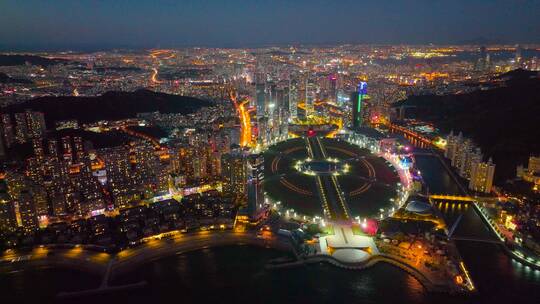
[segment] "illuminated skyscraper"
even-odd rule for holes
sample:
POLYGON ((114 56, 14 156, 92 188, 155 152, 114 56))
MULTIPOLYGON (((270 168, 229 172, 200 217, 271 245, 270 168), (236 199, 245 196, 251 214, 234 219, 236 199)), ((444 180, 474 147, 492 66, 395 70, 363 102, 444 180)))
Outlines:
POLYGON ((248 157, 247 168, 247 181, 248 213, 251 217, 255 214, 258 209, 262 208, 264 201, 263 181, 264 177, 264 159, 262 155, 251 155, 248 157))
POLYGON ((7 183, 5 179, 5 175, 2 171, 0 179, 0 230, 7 232, 15 232, 17 225, 14 202, 8 192, 7 183))
POLYGON ((298 96, 298 81, 295 79, 291 79, 289 83, 289 110, 290 116, 292 119, 296 119, 298 115, 297 116, 298 96))
POLYGON ((63 157, 64 160, 70 163, 73 161, 73 156, 71 142, 71 137, 69 136, 63 136, 61 140, 62 143, 63 157))
POLYGON ((77 136, 73 138, 74 143, 75 153, 77 157, 77 161, 82 162, 82 161, 84 157, 84 149, 83 145, 82 138, 78 136, 77 136))
POLYGON ((32 141, 32 147, 37 160, 40 164, 43 159, 44 159, 45 153, 42 140, 41 138, 33 138, 32 141))
POLYGON ((333 74, 329 76, 328 81, 329 81, 328 96, 329 101, 336 103, 338 102, 338 79, 336 74, 333 74))
POLYGON ((485 46, 481 46, 479 52, 480 52, 477 64, 477 69, 483 71, 487 70, 489 69, 490 61, 490 57, 485 46))
POLYGON ((55 139, 49 139, 48 144, 48 151, 50 156, 56 159, 57 157, 58 159, 58 147, 57 140, 55 139))
POLYGON ((528 171, 530 171, 532 173, 540 173, 540 157, 531 156, 529 157, 528 166, 528 171))
POLYGON ((490 158, 487 162, 479 162, 471 164, 471 176, 469 185, 469 189, 474 191, 486 193, 490 193, 491 191, 495 169, 495 165, 490 158))
POLYGON ((4 142, 6 147, 9 148, 14 143, 15 139, 14 131, 12 122, 11 117, 9 114, 2 114, 1 116, 2 130, 2 135, 4 138, 4 142))
POLYGON ((26 116, 26 120, 28 132, 28 137, 31 138, 42 138, 45 133, 46 129, 44 114, 40 112, 27 111, 25 112, 26 116))
POLYGON ((352 110, 352 127, 355 128, 359 127, 363 124, 362 117, 363 105, 362 105, 364 97, 367 93, 367 82, 360 82, 357 91, 351 94, 352 110))
POLYGON ((15 113, 15 140, 19 143, 25 143, 27 140, 28 131, 27 128, 26 117, 25 113, 15 113))
POLYGON ((240 151, 234 151, 227 154, 222 154, 221 165, 221 171, 223 179, 223 192, 230 195, 240 198, 245 197, 246 193, 247 169, 247 159, 244 154, 240 151))
POLYGON ((308 78, 307 80, 306 78, 305 93, 305 116, 308 117, 314 114, 314 106, 316 95, 316 89, 314 81, 308 78))
POLYGON ((30 233, 37 229, 38 227, 36 208, 33 196, 28 190, 22 190, 19 196, 18 203, 18 208, 16 208, 20 221, 20 225, 24 230, 26 232, 30 233))

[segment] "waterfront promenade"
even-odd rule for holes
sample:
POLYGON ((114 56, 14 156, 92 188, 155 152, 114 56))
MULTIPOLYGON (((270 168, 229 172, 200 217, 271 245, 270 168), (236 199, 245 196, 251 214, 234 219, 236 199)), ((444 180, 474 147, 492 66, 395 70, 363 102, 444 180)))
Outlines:
POLYGON ((59 297, 75 297, 143 286, 145 282, 119 286, 112 286, 108 284, 117 276, 125 273, 153 260, 180 253, 221 246, 242 245, 257 246, 285 251, 294 255, 295 251, 289 238, 274 234, 258 235, 253 232, 240 232, 229 230, 221 231, 203 231, 185 234, 171 232, 167 237, 155 236, 144 239, 139 246, 125 249, 115 254, 96 251, 94 246, 71 245, 55 246, 40 246, 26 251, 12 250, 5 251, 0 258, 0 270, 7 272, 28 267, 56 267, 74 269, 103 277, 99 288, 69 293, 61 293, 59 297))
POLYGON ((129 269, 151 260, 180 252, 185 252, 218 246, 239 245, 243 244, 283 250, 293 252, 288 238, 275 235, 259 236, 252 232, 238 232, 230 230, 222 231, 203 231, 185 234, 175 233, 168 237, 151 237, 146 239, 138 246, 125 249, 115 254, 111 254, 88 249, 88 247, 81 245, 49 246, 41 246, 28 250, 6 250, 0 258, 0 269, 8 269, 20 266, 56 266, 76 269, 100 275, 105 274, 110 261, 114 260, 112 267, 115 275, 129 269), (71 246, 73 248, 65 248, 71 246))

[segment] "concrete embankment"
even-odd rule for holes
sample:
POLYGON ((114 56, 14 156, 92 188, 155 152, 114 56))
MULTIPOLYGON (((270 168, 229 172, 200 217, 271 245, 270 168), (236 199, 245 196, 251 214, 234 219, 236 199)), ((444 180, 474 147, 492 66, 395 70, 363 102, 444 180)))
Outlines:
POLYGON ((459 291, 451 284, 446 284, 436 283, 426 275, 416 269, 389 256, 379 255, 374 256, 362 263, 344 263, 329 255, 315 255, 295 261, 277 264, 271 264, 267 265, 267 269, 279 269, 302 266, 305 265, 323 263, 327 263, 340 268, 351 270, 363 270, 373 266, 380 262, 390 264, 406 272, 418 280, 428 292, 446 292, 450 293, 459 291))
POLYGON ((182 236, 180 240, 162 241, 162 245, 152 244, 143 247, 125 250, 125 253, 119 252, 118 259, 113 266, 112 276, 120 275, 150 261, 177 254, 209 248, 236 245, 248 245, 274 249, 293 253, 294 249, 287 238, 275 236, 268 238, 262 239, 251 233, 242 233, 225 232, 213 234, 207 237, 203 235, 191 237, 189 240, 183 240, 186 236, 182 236))
POLYGON ((230 231, 213 232, 182 234, 172 239, 151 240, 137 247, 125 249, 116 254, 110 254, 86 249, 82 246, 71 249, 60 249, 52 247, 36 248, 32 251, 21 253, 12 253, 7 257, 2 257, 0 264, 0 269, 5 272, 23 269, 27 267, 55 267, 73 269, 101 276, 105 274, 109 261, 113 258, 111 277, 131 270, 147 262, 182 252, 188 252, 213 247, 237 245, 248 245, 274 249, 296 254, 295 250, 290 241, 287 237, 275 235, 264 238, 257 237, 254 233, 248 232, 242 233, 230 231))
POLYGON ((0 269, 5 272, 16 270, 31 268, 50 267, 72 269, 91 274, 101 276, 106 272, 106 262, 95 259, 95 255, 98 255, 106 261, 110 259, 110 254, 90 252, 74 256, 65 250, 53 250, 49 251, 54 254, 37 255, 33 254, 22 255, 23 258, 8 260, 3 260, 0 264, 0 269))

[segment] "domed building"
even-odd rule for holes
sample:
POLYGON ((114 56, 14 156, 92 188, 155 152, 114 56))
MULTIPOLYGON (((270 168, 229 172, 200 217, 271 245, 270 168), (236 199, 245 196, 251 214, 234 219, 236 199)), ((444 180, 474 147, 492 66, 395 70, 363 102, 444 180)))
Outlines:
POLYGON ((434 214, 433 213, 433 209, 431 205, 427 199, 422 197, 415 197, 411 199, 410 199, 405 207, 405 211, 417 214, 418 215, 426 216, 434 214))

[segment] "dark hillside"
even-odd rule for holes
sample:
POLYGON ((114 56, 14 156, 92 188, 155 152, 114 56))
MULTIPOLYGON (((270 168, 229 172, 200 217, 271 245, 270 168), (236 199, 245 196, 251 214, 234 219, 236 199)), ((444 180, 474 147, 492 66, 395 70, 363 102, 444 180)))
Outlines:
POLYGON ((540 79, 538 73, 521 70, 517 70, 500 76, 492 81, 497 82, 503 82, 502 86, 489 90, 481 90, 466 94, 438 96, 412 96, 397 105, 416 106, 406 115, 435 123, 444 133, 453 130, 457 132, 462 131, 465 136, 473 138, 481 147, 485 156, 492 156, 497 166, 495 179, 499 182, 515 176, 515 167, 519 164, 526 164, 529 154, 540 154, 540 79))
POLYGON ((180 96, 154 92, 147 90, 139 90, 134 92, 108 92, 98 97, 51 96, 36 98, 20 104, 12 105, 2 109, 2 113, 11 113, 22 112, 28 109, 45 113, 46 122, 49 128, 53 127, 55 121, 72 119, 76 119, 82 123, 87 123, 102 120, 116 120, 135 117, 137 113, 158 111, 162 113, 174 113, 187 114, 195 112, 202 107, 211 105, 210 102, 191 97, 180 96))

